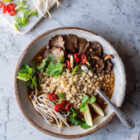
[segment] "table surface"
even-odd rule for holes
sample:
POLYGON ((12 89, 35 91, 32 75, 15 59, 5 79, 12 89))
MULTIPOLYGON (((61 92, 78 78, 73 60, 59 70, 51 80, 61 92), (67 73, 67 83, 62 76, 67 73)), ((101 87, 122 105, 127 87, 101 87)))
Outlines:
POLYGON ((136 126, 134 130, 128 130, 124 128, 116 117, 106 126, 95 133, 86 137, 81 138, 81 140, 128 140, 131 136, 140 131, 140 7, 140 0, 74 0, 66 0, 62 2, 65 5, 70 5, 70 8, 60 8, 52 10, 52 19, 46 20, 42 20, 39 24, 33 31, 28 34, 23 36, 17 35, 8 27, 6 23, 0 19, 0 140, 24 140, 26 137, 26 140, 44 140, 42 139, 56 140, 56 138, 46 135, 36 129, 28 123, 20 111, 15 98, 14 87, 14 75, 16 64, 20 54, 30 41, 42 33, 50 29, 58 27, 72 26, 81 27, 95 32, 99 34, 111 42, 119 53, 124 63, 126 69, 127 79, 127 84, 126 97, 123 105, 122 110, 135 120, 136 126))

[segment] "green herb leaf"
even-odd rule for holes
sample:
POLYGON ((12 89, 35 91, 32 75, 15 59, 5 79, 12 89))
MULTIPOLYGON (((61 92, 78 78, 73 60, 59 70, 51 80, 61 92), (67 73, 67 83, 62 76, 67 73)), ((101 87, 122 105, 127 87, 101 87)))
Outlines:
POLYGON ((81 104, 80 110, 81 112, 85 112, 87 109, 87 105, 88 104, 85 103, 81 104))
POLYGON ((92 104, 96 102, 96 100, 95 96, 92 96, 88 101, 87 103, 90 104, 92 104))
POLYGON ((63 59, 63 56, 60 56, 57 63, 62 63, 63 59))
POLYGON ((89 96, 88 95, 84 95, 81 102, 82 104, 85 103, 89 100, 89 96))
POLYGON ((60 105, 63 100, 64 98, 65 100, 65 94, 58 92, 57 91, 57 94, 59 97, 58 105, 59 103, 60 105))
POLYGON ((58 95, 60 99, 65 99, 65 94, 58 92, 57 91, 57 95, 58 95))
POLYGON ((71 123, 75 125, 79 125, 80 123, 80 121, 79 120, 75 118, 71 115, 70 118, 71 123))
POLYGON ((39 71, 43 72, 48 64, 52 61, 53 62, 57 61, 56 60, 54 56, 55 55, 49 54, 48 54, 46 58, 42 60, 41 64, 37 67, 39 71))
POLYGON ((74 108, 71 108, 71 110, 73 114, 72 115, 74 118, 77 117, 78 113, 77 112, 74 108))
POLYGON ((32 80, 32 84, 33 88, 35 88, 37 91, 38 86, 36 77, 35 76, 30 80, 32 80))
POLYGON ((75 66, 72 72, 72 74, 74 74, 78 71, 79 71, 81 67, 78 65, 76 66, 75 66))
POLYGON ((38 14, 36 10, 32 11, 28 16, 29 17, 33 17, 34 16, 38 17, 38 14))
POLYGON ((80 127, 84 129, 87 129, 92 127, 87 124, 88 123, 83 122, 85 123, 80 123, 80 127))
POLYGON ((62 55, 61 57, 60 55, 58 62, 55 64, 51 62, 48 66, 46 70, 47 75, 57 76, 61 75, 63 68, 63 64, 61 64, 61 63, 63 59, 62 55))
POLYGON ((17 79, 24 81, 29 81, 31 79, 32 75, 32 70, 33 72, 32 68, 27 65, 22 65, 22 68, 21 66, 19 73, 18 71, 17 79))

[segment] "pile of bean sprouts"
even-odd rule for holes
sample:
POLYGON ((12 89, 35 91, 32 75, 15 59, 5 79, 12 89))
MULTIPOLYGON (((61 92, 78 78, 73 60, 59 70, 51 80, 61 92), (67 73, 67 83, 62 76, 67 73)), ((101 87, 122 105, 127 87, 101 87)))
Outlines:
POLYGON ((31 101, 33 105, 33 106, 38 113, 42 116, 46 123, 50 124, 56 122, 57 125, 61 133, 62 129, 63 126, 69 127, 69 125, 67 121, 67 118, 69 114, 69 112, 66 114, 65 112, 61 112, 61 113, 55 111, 54 108, 57 103, 57 101, 50 101, 48 98, 48 94, 44 94, 37 96, 34 94, 33 93, 35 92, 32 92, 32 94, 30 96, 31 101))

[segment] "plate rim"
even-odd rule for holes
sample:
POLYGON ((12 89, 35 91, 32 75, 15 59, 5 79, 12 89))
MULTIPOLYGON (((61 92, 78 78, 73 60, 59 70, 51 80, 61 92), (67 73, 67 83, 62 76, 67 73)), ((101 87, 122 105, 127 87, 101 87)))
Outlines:
MULTIPOLYGON (((71 135, 57 134, 51 131, 45 129, 36 124, 33 120, 31 120, 29 116, 24 112, 24 107, 23 109, 19 94, 17 81, 16 76, 18 72, 20 64, 22 60, 22 59, 28 50, 32 45, 33 43, 42 37, 48 34, 56 31, 61 30, 70 29, 68 30, 74 29, 79 30, 90 33, 94 35, 99 35, 92 31, 89 31, 89 30, 77 27, 60 27, 58 28, 52 29, 45 32, 41 34, 31 41, 25 48, 22 52, 18 60, 16 67, 14 78, 14 86, 16 98, 18 105, 22 113, 29 123, 42 132, 44 132, 46 134, 56 137, 68 139, 78 138, 89 135, 95 132, 104 126, 111 121, 111 120, 114 116, 115 114, 114 112, 110 114, 110 116, 98 126, 96 128, 92 129, 89 131, 81 134, 71 135)), ((122 63, 123 66, 122 66, 124 74, 124 95, 122 101, 122 102, 124 101, 126 85, 126 77, 125 70, 123 62, 122 63)), ((122 60, 119 55, 117 51, 116 51, 114 47, 112 48, 115 50, 119 57, 121 61, 122 61, 122 60)), ((105 40, 110 44, 106 39, 105 40)))

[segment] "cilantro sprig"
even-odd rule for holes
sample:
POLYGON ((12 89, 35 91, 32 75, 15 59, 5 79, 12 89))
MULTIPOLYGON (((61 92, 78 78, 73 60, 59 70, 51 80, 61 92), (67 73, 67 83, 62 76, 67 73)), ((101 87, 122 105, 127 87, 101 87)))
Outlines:
POLYGON ((18 79, 22 81, 27 82, 28 86, 31 86, 29 87, 38 91, 38 85, 37 78, 35 74, 36 70, 35 63, 34 62, 30 65, 32 66, 26 65, 22 65, 16 77, 18 79))
POLYGON ((87 109, 87 104, 92 104, 96 102, 96 100, 95 96, 93 96, 89 98, 89 96, 87 95, 85 95, 82 100, 81 102, 81 106, 80 110, 81 112, 85 112, 87 109))
POLYGON ((54 77, 61 75, 63 68, 62 59, 63 61, 63 56, 60 56, 57 62, 58 63, 51 62, 48 66, 46 70, 47 75, 56 76, 54 77))
POLYGON ((76 111, 73 107, 72 109, 71 107, 72 115, 70 115, 70 120, 72 124, 76 125, 80 125, 81 128, 86 129, 90 128, 92 126, 89 126, 86 122, 84 118, 80 119, 82 120, 77 119, 78 114, 77 109, 76 111))

